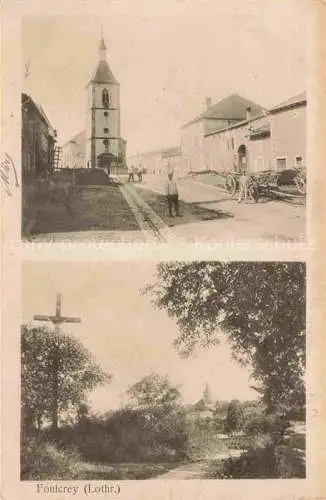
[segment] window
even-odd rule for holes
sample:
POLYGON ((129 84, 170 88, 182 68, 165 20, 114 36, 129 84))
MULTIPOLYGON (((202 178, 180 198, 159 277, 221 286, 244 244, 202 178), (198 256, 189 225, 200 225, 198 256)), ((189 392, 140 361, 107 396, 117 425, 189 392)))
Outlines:
POLYGON ((232 136, 231 141, 231 145, 233 151, 234 149, 234 139, 232 136))
POLYGON ((108 90, 105 87, 102 92, 102 102, 104 107, 108 107, 110 103, 110 98, 108 90))
POLYGON ((276 158, 276 170, 280 171, 281 170, 285 170, 286 168, 286 157, 279 157, 281 158, 276 158))
POLYGON ((104 111, 104 117, 108 117, 109 113, 106 111, 104 111))
POLYGON ((303 166, 303 157, 301 156, 296 156, 295 161, 295 166, 298 168, 303 166))
POLYGON ((109 129, 105 127, 104 129, 104 133, 109 133, 109 129))

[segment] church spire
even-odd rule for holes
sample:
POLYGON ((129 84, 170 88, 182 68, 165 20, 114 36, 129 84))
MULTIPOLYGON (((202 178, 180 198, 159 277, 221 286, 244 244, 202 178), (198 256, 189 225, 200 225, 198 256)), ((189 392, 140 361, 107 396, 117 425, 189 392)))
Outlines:
POLYGON ((103 32, 101 32, 101 35, 99 47, 99 61, 92 77, 88 84, 93 83, 99 83, 116 84, 118 83, 113 74, 108 64, 107 59, 106 53, 107 49, 104 39, 103 32))
POLYGON ((100 61, 106 61, 106 47, 103 35, 102 33, 101 37, 100 48, 100 61))

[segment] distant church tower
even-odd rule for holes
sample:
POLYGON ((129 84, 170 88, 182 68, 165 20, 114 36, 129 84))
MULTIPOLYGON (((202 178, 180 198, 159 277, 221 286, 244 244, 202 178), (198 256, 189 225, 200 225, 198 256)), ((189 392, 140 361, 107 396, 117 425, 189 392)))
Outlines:
POLYGON ((120 136, 120 89, 119 84, 115 78, 106 60, 106 46, 102 35, 99 50, 99 62, 93 75, 86 87, 87 95, 87 113, 86 136, 86 166, 92 168, 106 168, 112 164, 112 162, 117 163, 121 155, 123 142, 120 136))

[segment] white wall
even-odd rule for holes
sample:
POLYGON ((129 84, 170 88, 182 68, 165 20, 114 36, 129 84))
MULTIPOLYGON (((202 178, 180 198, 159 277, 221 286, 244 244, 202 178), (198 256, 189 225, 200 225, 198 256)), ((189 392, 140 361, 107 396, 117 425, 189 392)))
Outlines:
POLYGON ((284 157, 286 158, 286 168, 293 168, 296 163, 296 156, 302 156, 304 165, 306 162, 306 136, 307 132, 306 115, 306 106, 302 105, 293 109, 286 110, 276 113, 271 114, 272 140, 272 158, 273 168, 276 168, 276 159, 284 157))
POLYGON ((187 126, 181 130, 181 144, 182 164, 182 168, 184 172, 193 171, 199 171, 205 168, 204 134, 204 121, 198 121, 187 126))
POLYGON ((207 168, 212 170, 223 171, 234 171, 238 166, 238 150, 241 145, 246 146, 247 156, 247 164, 249 172, 254 172, 271 169, 271 140, 267 137, 254 140, 250 139, 250 126, 254 129, 268 125, 268 117, 263 117, 236 127, 211 135, 205 137, 205 155, 207 168))

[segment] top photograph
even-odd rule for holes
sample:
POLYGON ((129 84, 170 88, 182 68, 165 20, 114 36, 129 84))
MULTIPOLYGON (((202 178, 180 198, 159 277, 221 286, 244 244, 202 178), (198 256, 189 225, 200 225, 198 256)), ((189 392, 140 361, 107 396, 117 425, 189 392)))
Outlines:
POLYGON ((115 8, 101 17, 25 17, 22 21, 22 65, 23 77, 21 99, 22 124, 21 137, 22 163, 22 240, 27 242, 173 243, 224 244, 247 242, 302 242, 306 241, 307 113, 307 31, 309 16, 308 2, 291 0, 242 2, 231 0, 226 3, 209 1, 188 4, 176 3, 173 10, 142 10, 115 8))

